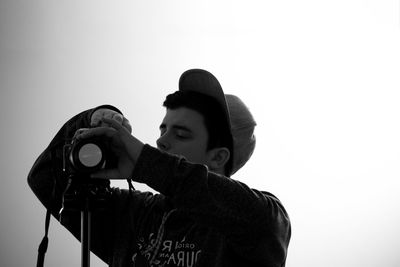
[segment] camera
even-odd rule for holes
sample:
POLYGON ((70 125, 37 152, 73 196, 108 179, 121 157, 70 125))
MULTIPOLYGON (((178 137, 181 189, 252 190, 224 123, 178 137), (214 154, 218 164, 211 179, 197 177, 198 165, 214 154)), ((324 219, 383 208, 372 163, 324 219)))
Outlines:
POLYGON ((91 178, 90 174, 102 169, 112 166, 115 159, 111 154, 106 144, 100 138, 90 138, 88 139, 74 139, 69 143, 65 144, 63 148, 63 171, 65 176, 69 178, 70 182, 65 191, 63 197, 63 206, 59 213, 61 214, 63 210, 83 210, 88 207, 91 210, 100 210, 107 207, 107 201, 111 195, 110 190, 110 181, 106 179, 101 179, 91 178), (85 199, 87 199, 87 205, 85 199))
POLYGON ((63 169, 65 173, 69 176, 88 176, 92 173, 105 168, 110 159, 110 153, 107 148, 107 147, 103 141, 97 138, 93 138, 91 139, 83 139, 79 140, 75 139, 69 144, 65 144, 63 150, 63 169))

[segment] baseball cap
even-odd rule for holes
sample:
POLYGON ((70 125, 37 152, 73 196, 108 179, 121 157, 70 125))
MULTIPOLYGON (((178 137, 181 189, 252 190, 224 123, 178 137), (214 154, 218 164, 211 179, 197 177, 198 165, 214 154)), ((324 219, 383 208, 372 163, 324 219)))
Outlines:
POLYGON ((231 175, 237 172, 249 159, 253 153, 255 147, 256 139, 254 134, 254 130, 256 123, 250 111, 240 98, 234 95, 229 94, 225 94, 219 82, 215 76, 206 70, 198 69, 191 69, 184 72, 179 79, 179 91, 192 91, 210 96, 216 100, 220 105, 225 114, 230 130, 232 140, 231 157, 231 165, 227 164, 232 168, 227 172, 231 175))

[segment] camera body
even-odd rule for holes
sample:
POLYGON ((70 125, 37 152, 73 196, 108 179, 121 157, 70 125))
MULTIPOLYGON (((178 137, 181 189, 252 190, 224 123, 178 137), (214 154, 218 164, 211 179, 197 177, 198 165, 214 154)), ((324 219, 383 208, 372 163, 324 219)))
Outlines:
POLYGON ((71 182, 64 193, 63 198, 63 210, 81 211, 87 208, 91 210, 101 210, 106 208, 108 204, 108 200, 111 194, 110 187, 110 181, 106 179, 101 179, 91 178, 90 174, 110 166, 115 161, 105 143, 100 138, 92 138, 90 139, 74 139, 69 143, 64 145, 63 150, 63 171, 65 175, 71 182))
POLYGON ((75 139, 70 143, 64 145, 63 150, 63 171, 70 177, 78 176, 80 177, 84 176, 89 177, 90 174, 105 168, 110 159, 110 153, 106 146, 104 142, 98 138, 94 138, 90 139, 81 139, 79 140, 75 139))

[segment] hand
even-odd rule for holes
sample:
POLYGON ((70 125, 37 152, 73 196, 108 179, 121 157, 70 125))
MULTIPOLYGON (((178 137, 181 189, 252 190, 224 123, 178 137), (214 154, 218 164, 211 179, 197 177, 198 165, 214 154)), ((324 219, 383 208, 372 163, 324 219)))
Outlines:
POLYGON ((93 178, 118 179, 125 179, 129 178, 133 171, 135 165, 143 147, 143 143, 130 134, 129 130, 120 123, 114 119, 109 119, 104 117, 99 121, 101 125, 108 125, 84 130, 77 134, 76 138, 79 140, 95 137, 99 137, 107 144, 108 144, 111 150, 116 157, 117 161, 117 166, 112 169, 104 169, 90 175, 93 178))
POLYGON ((102 118, 105 118, 114 120, 126 128, 129 132, 130 133, 132 132, 132 128, 128 120, 121 114, 113 110, 105 108, 101 108, 97 110, 92 114, 91 119, 90 126, 93 127, 109 127, 111 126, 103 121, 102 122, 102 118))
POLYGON ((72 139, 72 142, 74 142, 74 141, 77 137, 79 135, 88 130, 90 129, 88 128, 80 128, 77 130, 76 131, 72 139))

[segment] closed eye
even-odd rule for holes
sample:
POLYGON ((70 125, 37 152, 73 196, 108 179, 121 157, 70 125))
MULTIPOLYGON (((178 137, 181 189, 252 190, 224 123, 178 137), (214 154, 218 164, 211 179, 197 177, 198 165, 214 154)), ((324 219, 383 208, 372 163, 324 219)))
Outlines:
POLYGON ((175 136, 178 138, 183 140, 184 139, 189 139, 191 136, 191 134, 187 132, 180 130, 176 130, 175 132, 175 136))
MULTIPOLYGON (((172 128, 173 134, 179 139, 188 139, 192 137, 192 131, 188 128, 184 126, 178 125, 173 125, 172 128)), ((160 134, 161 136, 165 134, 167 131, 168 130, 166 125, 165 124, 161 124, 159 128, 160 130, 160 134)))

